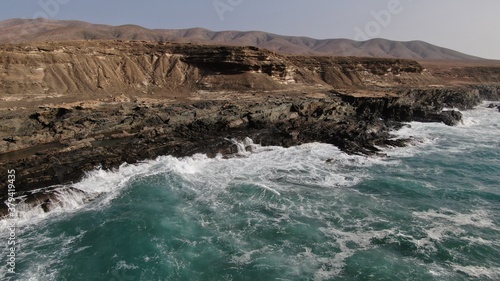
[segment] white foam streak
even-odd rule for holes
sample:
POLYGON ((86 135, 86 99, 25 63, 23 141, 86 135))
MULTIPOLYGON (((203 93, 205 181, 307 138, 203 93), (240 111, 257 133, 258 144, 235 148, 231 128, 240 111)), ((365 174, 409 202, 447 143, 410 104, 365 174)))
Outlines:
POLYGON ((500 229, 493 223, 489 213, 483 210, 476 210, 469 213, 458 213, 458 212, 443 208, 439 210, 433 210, 421 212, 413 212, 413 215, 416 219, 415 223, 419 224, 419 220, 422 229, 426 234, 428 236, 417 240, 410 238, 420 249, 431 252, 437 252, 436 244, 445 240, 451 237, 459 237, 462 239, 474 244, 491 245, 496 245, 492 241, 488 241, 481 238, 467 237, 467 232, 464 227, 469 226, 497 231, 500 231, 500 229))
POLYGON ((441 222, 446 221, 451 223, 456 226, 464 226, 469 225, 480 228, 489 228, 495 230, 499 230, 490 218, 488 213, 483 210, 476 210, 470 213, 466 214, 456 212, 448 209, 443 208, 438 211, 434 210, 422 212, 414 212, 412 216, 436 223, 434 222, 441 222))
POLYGON ((320 274, 320 280, 325 280, 331 278, 340 274, 345 264, 346 259, 354 255, 357 251, 369 249, 373 247, 371 244, 373 239, 383 239, 395 233, 395 229, 382 230, 378 231, 371 230, 351 231, 344 231, 334 227, 329 228, 321 228, 320 230, 333 241, 332 245, 337 247, 341 250, 332 259, 328 259, 327 263, 331 269, 327 272, 323 271, 320 274))
POLYGON ((262 188, 271 192, 279 196, 281 196, 281 194, 277 191, 274 189, 267 186, 263 184, 259 184, 258 186, 262 187, 262 188))
POLYGON ((230 262, 239 266, 246 265, 252 262, 252 256, 258 254, 264 254, 268 252, 269 252, 270 248, 268 246, 264 246, 263 248, 246 252, 241 255, 235 255, 231 258, 230 262))
POLYGON ((256 145, 255 145, 252 139, 251 139, 247 137, 242 141, 238 141, 237 139, 225 139, 235 145, 237 148, 237 155, 243 156, 247 156, 251 154, 254 150, 255 150, 260 147, 256 145))
POLYGON ((499 280, 500 278, 500 268, 498 267, 489 268, 476 266, 465 266, 454 264, 452 264, 452 267, 455 271, 464 273, 468 275, 469 276, 480 279, 485 278, 485 277, 490 279, 491 280, 499 280))

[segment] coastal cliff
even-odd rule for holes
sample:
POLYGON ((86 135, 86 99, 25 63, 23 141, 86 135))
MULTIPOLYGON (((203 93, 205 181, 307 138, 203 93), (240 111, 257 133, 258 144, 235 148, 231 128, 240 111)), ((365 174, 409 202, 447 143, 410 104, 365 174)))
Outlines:
MULTIPOLYGON (((0 46, 0 97, 2 104, 0 111, 0 168, 17 170, 17 195, 27 195, 26 201, 49 210, 53 200, 49 193, 30 194, 32 190, 79 180, 87 171, 100 167, 107 169, 167 154, 181 156, 203 153, 213 156, 219 153, 227 155, 238 152, 231 140, 249 138, 263 145, 289 146, 318 141, 333 144, 348 153, 371 155, 380 153, 378 146, 403 146, 408 140, 393 140, 389 131, 407 121, 438 122, 454 125, 461 121, 461 112, 442 108, 471 109, 483 99, 499 99, 500 66, 464 66, 444 71, 434 71, 413 60, 342 57, 287 56, 253 47, 210 46, 156 42, 118 41, 70 42, 10 45, 0 46), (463 83, 457 83, 457 75, 465 76, 463 83)), ((5 199, 7 191, 4 186, 0 191, 0 198, 5 199)))

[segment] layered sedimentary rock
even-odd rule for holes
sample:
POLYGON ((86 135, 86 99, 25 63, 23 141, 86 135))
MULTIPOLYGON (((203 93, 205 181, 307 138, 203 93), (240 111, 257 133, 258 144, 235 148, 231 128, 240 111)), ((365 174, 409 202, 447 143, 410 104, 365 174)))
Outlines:
MULTIPOLYGON (((347 153, 379 154, 378 145, 404 145, 405 140, 392 140, 389 131, 406 121, 441 122, 452 126, 461 120, 459 111, 442 111, 445 106, 469 110, 482 99, 499 99, 498 66, 488 66, 469 73, 467 83, 448 83, 450 73, 462 73, 462 69, 436 73, 415 61, 394 59, 285 56, 252 47, 241 47, 186 45, 165 43, 108 41, 96 42, 73 42, 0 46, 0 98, 2 102, 0 113, 0 169, 16 169, 19 195, 37 188, 79 180, 84 173, 97 167, 112 168, 126 162, 130 163, 167 154, 182 156, 200 152, 212 155, 234 153, 235 148, 229 139, 249 137, 262 144, 288 146, 317 141, 335 144, 347 153)), ((0 196, 5 199, 6 189, 1 189, 0 196)), ((36 204, 49 198, 33 199, 36 204)))

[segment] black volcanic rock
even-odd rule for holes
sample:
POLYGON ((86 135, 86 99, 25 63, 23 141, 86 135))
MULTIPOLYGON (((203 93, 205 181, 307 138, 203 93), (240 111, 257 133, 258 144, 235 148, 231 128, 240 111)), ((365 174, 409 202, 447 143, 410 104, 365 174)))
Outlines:
POLYGON ((462 121, 462 113, 458 112, 460 111, 451 110, 447 110, 449 111, 445 111, 441 112, 440 117, 441 121, 445 124, 450 126, 454 126, 458 124, 462 121))
POLYGON ((432 110, 419 108, 414 112, 413 120, 420 122, 441 122, 447 125, 452 126, 456 125, 462 121, 462 115, 459 111, 451 110, 444 111, 440 112, 436 112, 432 110))

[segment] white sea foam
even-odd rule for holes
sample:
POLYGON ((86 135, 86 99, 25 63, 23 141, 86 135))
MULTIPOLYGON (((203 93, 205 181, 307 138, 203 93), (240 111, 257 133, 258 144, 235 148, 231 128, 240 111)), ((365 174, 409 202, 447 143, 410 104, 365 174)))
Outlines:
POLYGON ((230 260, 230 262, 234 264, 239 266, 246 265, 252 262, 252 256, 256 254, 263 254, 267 253, 271 250, 269 246, 265 246, 261 248, 260 249, 248 251, 238 255, 233 255, 230 260))
MULTIPOLYGON (((20 214, 15 221, 19 226, 34 225, 48 218, 71 216, 74 211, 93 208, 105 208, 136 179, 157 175, 181 177, 183 189, 194 194, 193 200, 187 201, 182 211, 197 218, 201 227, 212 229, 242 250, 229 259, 236 265, 244 266, 266 255, 275 259, 284 259, 283 248, 275 246, 253 248, 249 246, 245 236, 267 226, 275 228, 278 234, 285 233, 282 225, 300 225, 304 223, 291 217, 319 221, 326 224, 317 231, 329 238, 328 244, 335 252, 317 253, 305 244, 304 252, 281 262, 291 268, 301 268, 296 274, 312 269, 316 280, 329 280, 340 274, 347 259, 358 252, 374 248, 373 240, 395 239, 394 244, 400 238, 410 241, 423 253, 437 252, 436 243, 452 235, 461 235, 460 238, 475 244, 490 245, 497 242, 477 237, 468 237, 463 229, 469 226, 499 231, 488 211, 482 210, 459 212, 446 209, 413 212, 414 223, 426 233, 427 237, 418 239, 395 228, 376 230, 370 228, 370 224, 384 222, 381 218, 367 212, 362 219, 349 218, 352 207, 347 196, 352 195, 371 199, 365 201, 383 205, 383 197, 363 193, 355 189, 347 188, 371 177, 367 168, 376 165, 398 165, 400 157, 410 156, 417 152, 443 150, 439 145, 445 136, 461 137, 470 130, 479 132, 486 127, 498 130, 494 125, 495 121, 483 121, 489 114, 484 108, 464 114, 466 122, 458 127, 450 127, 440 124, 412 123, 410 128, 405 128, 395 133, 400 137, 415 136, 418 142, 409 147, 388 149, 388 153, 395 160, 347 155, 332 145, 314 143, 290 148, 272 147, 262 147, 247 139, 241 142, 231 141, 239 148, 236 156, 225 160, 221 155, 211 158, 201 154, 180 158, 166 156, 134 165, 123 165, 112 171, 96 170, 87 174, 81 182, 58 189, 58 204, 53 212, 45 213, 41 208, 29 209, 19 206, 20 214), (231 229, 210 215, 201 215, 194 210, 201 203, 213 209, 215 215, 231 216, 240 204, 255 204, 256 211, 249 210, 247 225, 244 231, 231 229), (332 200, 321 202, 311 200, 308 194, 329 195, 332 200), (225 196, 240 196, 239 202, 224 200, 225 196), (336 205, 343 206, 335 212, 323 212, 336 205), (272 213, 272 218, 256 208, 262 208, 272 213), (341 223, 342 227, 331 225, 332 221, 341 223), (98 198, 91 203, 87 203, 89 198, 98 198)), ((456 270, 474 276, 496 277, 494 269, 457 265, 456 270)), ((176 259, 160 241, 154 241, 163 257, 178 270, 188 267, 184 261, 176 259)), ((54 265, 49 261, 37 263, 38 267, 33 269, 30 276, 45 274, 54 265)), ((493 140, 490 136, 472 135, 473 139, 487 145, 493 140)), ((39 233, 25 245, 43 243, 44 233, 39 233)), ((435 276, 443 276, 450 273, 441 267, 430 269, 435 276)), ((69 239, 63 251, 85 251, 85 247, 71 249, 69 239)), ((125 269, 117 260, 116 270, 125 269)), ((57 257, 42 257, 46 259, 57 259, 57 257)), ((213 237, 206 237, 207 241, 212 241, 213 237)))
POLYGON ((448 126, 442 123, 430 123, 412 122, 408 123, 400 129, 392 132, 396 139, 402 138, 405 139, 409 138, 413 139, 409 146, 404 148, 387 148, 383 151, 392 157, 410 157, 419 154, 428 154, 446 151, 446 153, 462 153, 467 150, 480 146, 488 148, 498 148, 500 136, 500 114, 495 110, 486 107, 491 102, 484 102, 475 109, 462 112, 463 116, 463 121, 456 126, 448 126), (454 140, 454 146, 442 146, 442 144, 450 141, 454 140))
POLYGON ((423 219, 435 224, 441 224, 444 222, 448 222, 455 226, 464 226, 468 225, 480 228, 488 228, 494 230, 499 230, 497 226, 493 222, 490 215, 487 211, 483 210, 475 210, 469 213, 461 213, 451 210, 443 208, 438 211, 437 210, 433 210, 421 212, 413 212, 413 216, 417 218, 423 219))
MULTIPOLYGON (((94 207, 101 207, 108 204, 114 198, 118 195, 121 189, 126 186, 129 181, 135 178, 146 176, 160 172, 157 161, 149 161, 144 163, 132 165, 124 164, 117 169, 112 171, 105 171, 100 169, 87 173, 82 181, 66 186, 62 186, 50 188, 53 197, 50 212, 45 212, 42 207, 42 202, 33 207, 24 203, 25 197, 16 198, 19 203, 16 207, 17 218, 9 218, 0 221, 0 226, 5 226, 15 222, 18 228, 28 224, 35 224, 42 220, 68 214, 85 206, 95 198, 99 197, 102 199, 95 202, 99 203, 94 207)), ((44 193, 44 189, 37 191, 44 193)))
POLYGON ((372 241, 374 239, 382 239, 392 235, 395 233, 395 229, 387 229, 378 231, 372 230, 361 230, 362 229, 359 225, 360 231, 345 231, 335 227, 323 228, 320 229, 325 235, 331 238, 332 246, 340 248, 340 252, 336 254, 333 258, 322 260, 331 269, 327 271, 324 270, 320 271, 321 280, 326 280, 331 278, 340 274, 345 264, 345 260, 352 256, 357 252, 373 248, 372 241))
POLYGON ((484 210, 475 210, 468 213, 461 213, 443 208, 439 210, 432 210, 420 212, 413 212, 413 215, 416 220, 413 223, 420 226, 422 230, 426 233, 426 237, 419 239, 410 238, 417 247, 425 252, 437 252, 436 242, 437 244, 451 237, 459 237, 464 240, 474 244, 493 245, 496 243, 481 238, 469 237, 464 227, 474 227, 484 229, 488 229, 496 231, 500 231, 500 229, 493 222, 489 213, 484 210))
MULTIPOLYGON (((43 281, 56 280, 58 279, 58 272, 54 268, 58 267, 66 255, 72 252, 86 250, 82 248, 75 250, 73 249, 73 245, 83 238, 86 232, 87 231, 80 231, 76 236, 71 236, 64 234, 59 235, 59 237, 50 237, 49 231, 42 232, 36 231, 35 235, 21 239, 18 241, 21 246, 17 257, 17 261, 35 261, 32 267, 31 265, 26 272, 17 272, 16 279, 14 280, 39 280, 43 281), (38 252, 30 251, 26 251, 23 245, 35 245, 39 248, 43 248, 52 247, 54 240, 63 241, 57 250, 50 254, 42 251, 38 252)), ((0 270, 0 276, 5 276, 4 266, 0 270)))
POLYGON ((500 278, 500 268, 498 267, 490 267, 490 268, 478 266, 464 266, 456 264, 452 264, 451 267, 456 271, 462 273, 464 273, 471 277, 478 278, 476 279, 488 278, 491 280, 499 280, 500 278))
MULTIPOLYGON (((333 146, 324 144, 309 144, 286 149, 278 147, 262 147, 253 143, 251 139, 247 138, 242 141, 230 140, 238 149, 237 155, 246 157, 223 160, 221 156, 211 159, 201 154, 183 158, 164 156, 138 164, 131 165, 125 164, 112 171, 96 170, 87 174, 83 180, 72 185, 56 188, 54 204, 50 213, 45 213, 41 206, 31 208, 22 203, 17 207, 18 216, 15 220, 20 224, 32 222, 62 213, 79 209, 91 200, 100 197, 99 207, 109 203, 132 179, 165 172, 174 172, 184 177, 196 180, 192 175, 211 173, 212 179, 217 176, 217 182, 228 182, 237 178, 253 181, 260 178, 261 187, 275 194, 281 194, 279 190, 272 188, 266 183, 270 178, 279 176, 280 171, 297 171, 296 175, 290 173, 284 177, 285 181, 296 184, 310 184, 323 187, 333 187, 352 186, 368 176, 360 169, 376 164, 392 164, 381 159, 346 155, 333 146), (346 167, 357 170, 350 173, 341 170, 346 167), (300 175, 302 171, 308 171, 307 175, 300 175), (216 169, 209 168, 215 165, 216 169), (222 172, 216 171, 222 168, 222 172)), ((500 118, 500 114, 486 108, 487 102, 475 110, 464 112, 464 124, 456 127, 450 127, 443 124, 413 122, 394 133, 397 138, 415 138, 411 146, 404 148, 386 148, 387 154, 394 158, 412 156, 417 153, 431 153, 439 148, 440 136, 444 133, 450 135, 471 137, 472 141, 462 143, 455 151, 460 151, 471 145, 481 145, 481 142, 498 143, 496 137, 500 137, 500 130, 497 126, 500 118), (495 130, 499 133, 493 134, 480 134, 483 129, 495 130)), ((2 220, 0 224, 9 224, 10 220, 2 220)), ((210 180, 210 174, 205 180, 210 180)))
MULTIPOLYGON (((346 155, 337 148, 331 145, 314 143, 291 148, 273 147, 263 147, 255 144, 248 138, 241 142, 232 141, 238 146, 238 156, 246 156, 224 159, 220 156, 210 159, 206 155, 198 154, 190 157, 178 158, 166 156, 136 164, 124 164, 112 171, 107 171, 100 169, 87 173, 82 181, 74 184, 54 188, 52 211, 46 213, 40 204, 34 208, 21 202, 17 207, 18 215, 14 220, 8 219, 0 221, 3 226, 15 221, 19 227, 28 224, 33 224, 50 217, 55 217, 69 214, 82 208, 101 208, 107 206, 132 180, 157 174, 175 173, 182 177, 189 182, 204 182, 204 188, 213 189, 219 189, 232 183, 250 182, 275 195, 281 195, 284 186, 272 184, 277 179, 293 184, 306 186, 311 185, 323 188, 333 188, 350 186, 367 177, 362 168, 377 164, 387 164, 380 159, 346 155), (94 202, 89 205, 89 201, 94 202)), ((203 189, 195 192, 203 192, 203 189)))

